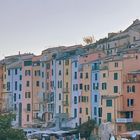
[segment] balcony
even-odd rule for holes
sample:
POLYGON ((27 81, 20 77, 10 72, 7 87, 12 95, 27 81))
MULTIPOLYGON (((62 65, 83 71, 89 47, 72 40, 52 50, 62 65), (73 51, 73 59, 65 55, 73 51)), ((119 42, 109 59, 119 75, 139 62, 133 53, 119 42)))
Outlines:
POLYGON ((69 105, 68 101, 64 101, 62 102, 63 106, 69 106, 69 105))
POLYGON ((131 118, 117 118, 116 121, 116 123, 128 123, 133 122, 133 119, 131 118))
POLYGON ((24 112, 29 113, 32 111, 30 110, 29 110, 26 108, 25 107, 24 112))
POLYGON ((136 78, 130 78, 126 80, 126 83, 135 83, 140 82, 140 79, 136 78))
POLYGON ((92 69, 92 71, 99 70, 101 68, 98 66, 93 66, 92 69))
POLYGON ((69 93, 70 91, 70 89, 68 88, 63 88, 63 93, 69 93))

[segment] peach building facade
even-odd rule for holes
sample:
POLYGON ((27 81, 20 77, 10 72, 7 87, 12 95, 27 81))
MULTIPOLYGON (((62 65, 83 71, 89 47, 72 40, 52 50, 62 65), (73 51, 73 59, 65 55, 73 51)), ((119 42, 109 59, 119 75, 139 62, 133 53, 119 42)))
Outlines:
POLYGON ((33 120, 33 85, 32 87, 33 83, 33 78, 32 63, 32 57, 34 56, 28 56, 24 58, 23 57, 22 68, 22 77, 23 75, 22 82, 22 88, 23 86, 22 95, 22 127, 31 127, 33 120))

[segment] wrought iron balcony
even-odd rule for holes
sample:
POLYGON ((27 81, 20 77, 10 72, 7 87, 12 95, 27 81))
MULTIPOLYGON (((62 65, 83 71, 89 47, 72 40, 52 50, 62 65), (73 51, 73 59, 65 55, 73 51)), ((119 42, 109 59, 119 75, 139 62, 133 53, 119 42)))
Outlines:
POLYGON ((128 123, 133 122, 133 119, 131 118, 117 118, 116 121, 116 123, 128 123))

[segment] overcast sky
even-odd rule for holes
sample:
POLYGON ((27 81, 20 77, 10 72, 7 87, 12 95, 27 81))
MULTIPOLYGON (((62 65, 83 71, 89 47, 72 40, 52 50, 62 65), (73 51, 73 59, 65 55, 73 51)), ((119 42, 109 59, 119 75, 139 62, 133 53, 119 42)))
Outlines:
POLYGON ((50 47, 64 45, 72 45, 79 44, 83 43, 83 37, 85 36, 94 35, 96 40, 97 39, 107 36, 107 32, 116 32, 120 30, 123 30, 132 23, 135 19, 140 18, 140 0, 0 0, 0 59, 8 55, 18 54, 19 50, 22 53, 28 52, 32 52, 36 54, 40 54, 42 50, 47 49, 45 48, 50 47))

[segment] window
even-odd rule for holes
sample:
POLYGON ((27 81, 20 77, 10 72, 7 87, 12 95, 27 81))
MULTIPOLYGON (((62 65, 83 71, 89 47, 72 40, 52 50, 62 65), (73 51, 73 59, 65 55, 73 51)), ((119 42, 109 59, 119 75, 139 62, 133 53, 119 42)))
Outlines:
POLYGON ((25 70, 25 76, 30 76, 31 74, 30 70, 25 70))
POLYGON ((22 85, 20 83, 19 88, 19 90, 22 91, 22 85))
POLYGON ((16 103, 16 93, 14 93, 14 100, 16 103))
POLYGON ((42 88, 44 88, 44 82, 42 82, 42 88))
POLYGON ((77 66, 77 62, 75 62, 75 69, 77 66))
POLYGON ((114 66, 117 67, 118 67, 118 62, 115 62, 114 66))
POLYGON ((135 92, 135 86, 133 84, 132 88, 132 92, 135 92))
POLYGON ((84 89, 83 88, 83 84, 80 84, 80 90, 84 89))
POLYGON ((29 91, 28 94, 28 98, 31 98, 31 95, 29 91))
POLYGON ((74 116, 76 119, 77 115, 77 109, 74 109, 74 116))
POLYGON ((27 104, 27 111, 31 111, 31 105, 29 104, 27 104))
POLYGON ((65 60, 65 65, 69 65, 69 60, 65 60))
POLYGON ((32 61, 24 61, 24 66, 31 66, 32 65, 32 61))
POLYGON ((62 88, 62 79, 60 82, 60 88, 62 88))
POLYGON ((8 75, 10 75, 10 70, 8 70, 8 75))
POLYGON ((7 91, 11 90, 10 89, 10 82, 7 82, 7 91))
POLYGON ((129 86, 127 86, 127 91, 129 94, 129 86))
POLYGON ((99 113, 99 117, 102 117, 102 108, 100 106, 98 111, 99 113))
POLYGON ((98 108, 94 107, 94 114, 96 117, 97 113, 97 109, 98 108))
POLYGON ((44 63, 42 61, 42 67, 44 67, 44 63))
POLYGON ((59 70, 59 76, 61 76, 61 70, 59 70))
POLYGON ((17 81, 15 81, 15 90, 17 90, 17 81))
POLYGON ((80 79, 84 78, 83 77, 83 73, 80 73, 80 79))
POLYGON ((75 72, 74 75, 74 79, 77 79, 77 72, 75 72))
POLYGON ((127 105, 128 107, 133 106, 134 106, 134 99, 127 99, 127 105))
POLYGON ((59 65, 61 65, 61 59, 59 62, 59 65))
POLYGON ((88 108, 86 108, 86 115, 88 115, 88 108))
POLYGON ((66 95, 66 104, 68 104, 68 95, 66 95))
POLYGON ((107 83, 102 83, 102 90, 106 90, 107 88, 107 83))
POLYGON ((74 90, 78 91, 78 84, 75 84, 76 89, 74 90))
POLYGON ((15 69, 15 75, 17 75, 17 69, 15 69))
POLYGON ((66 110, 67 115, 69 112, 67 107, 66 110))
POLYGON ((97 80, 97 72, 95 75, 95 80, 97 80))
POLYGON ((30 82, 28 81, 26 81, 26 86, 29 87, 30 86, 30 82))
POLYGON ((18 98, 21 99, 21 95, 19 94, 18 98))
POLYGON ((59 93, 59 100, 61 100, 61 93, 59 93))
POLYGON ((66 69, 66 75, 68 75, 68 69, 66 69))
POLYGON ((107 122, 111 122, 112 120, 112 114, 111 113, 107 113, 107 122))
POLYGON ((85 76, 86 80, 88 77, 88 73, 86 73, 85 76))
POLYGON ((77 98, 78 97, 74 96, 74 104, 77 104, 77 98))
POLYGON ((39 87, 39 81, 36 81, 36 86, 39 87))
POLYGON ((30 92, 25 92, 25 98, 31 98, 31 96, 30 92))
POLYGON ((118 80, 118 73, 114 73, 114 80, 118 80))
POLYGON ((106 106, 108 107, 112 107, 112 100, 106 100, 106 106))
POLYGON ((94 101, 96 104, 97 100, 97 95, 94 95, 94 101))
POLYGON ((93 90, 95 90, 96 89, 95 84, 94 82, 93 84, 93 90))
POLYGON ((79 118, 79 124, 80 126, 82 122, 82 118, 79 118))
POLYGON ((106 73, 103 73, 103 78, 107 77, 106 76, 106 73))
POLYGON ((50 69, 50 63, 47 63, 46 65, 46 69, 50 69))
POLYGON ((36 70, 34 73, 35 76, 40 76, 40 70, 36 70))
POLYGON ((96 88, 97 91, 99 88, 99 83, 97 83, 96 88))
POLYGON ((29 122, 29 115, 27 115, 27 122, 29 122))
POLYGON ((20 75, 19 79, 22 80, 22 75, 20 75))
POLYGON ((118 86, 114 86, 114 93, 118 93, 118 86))
POLYGON ((80 108, 79 113, 82 113, 82 108, 80 108))
POLYGON ((59 104, 59 113, 61 113, 61 106, 59 104))

